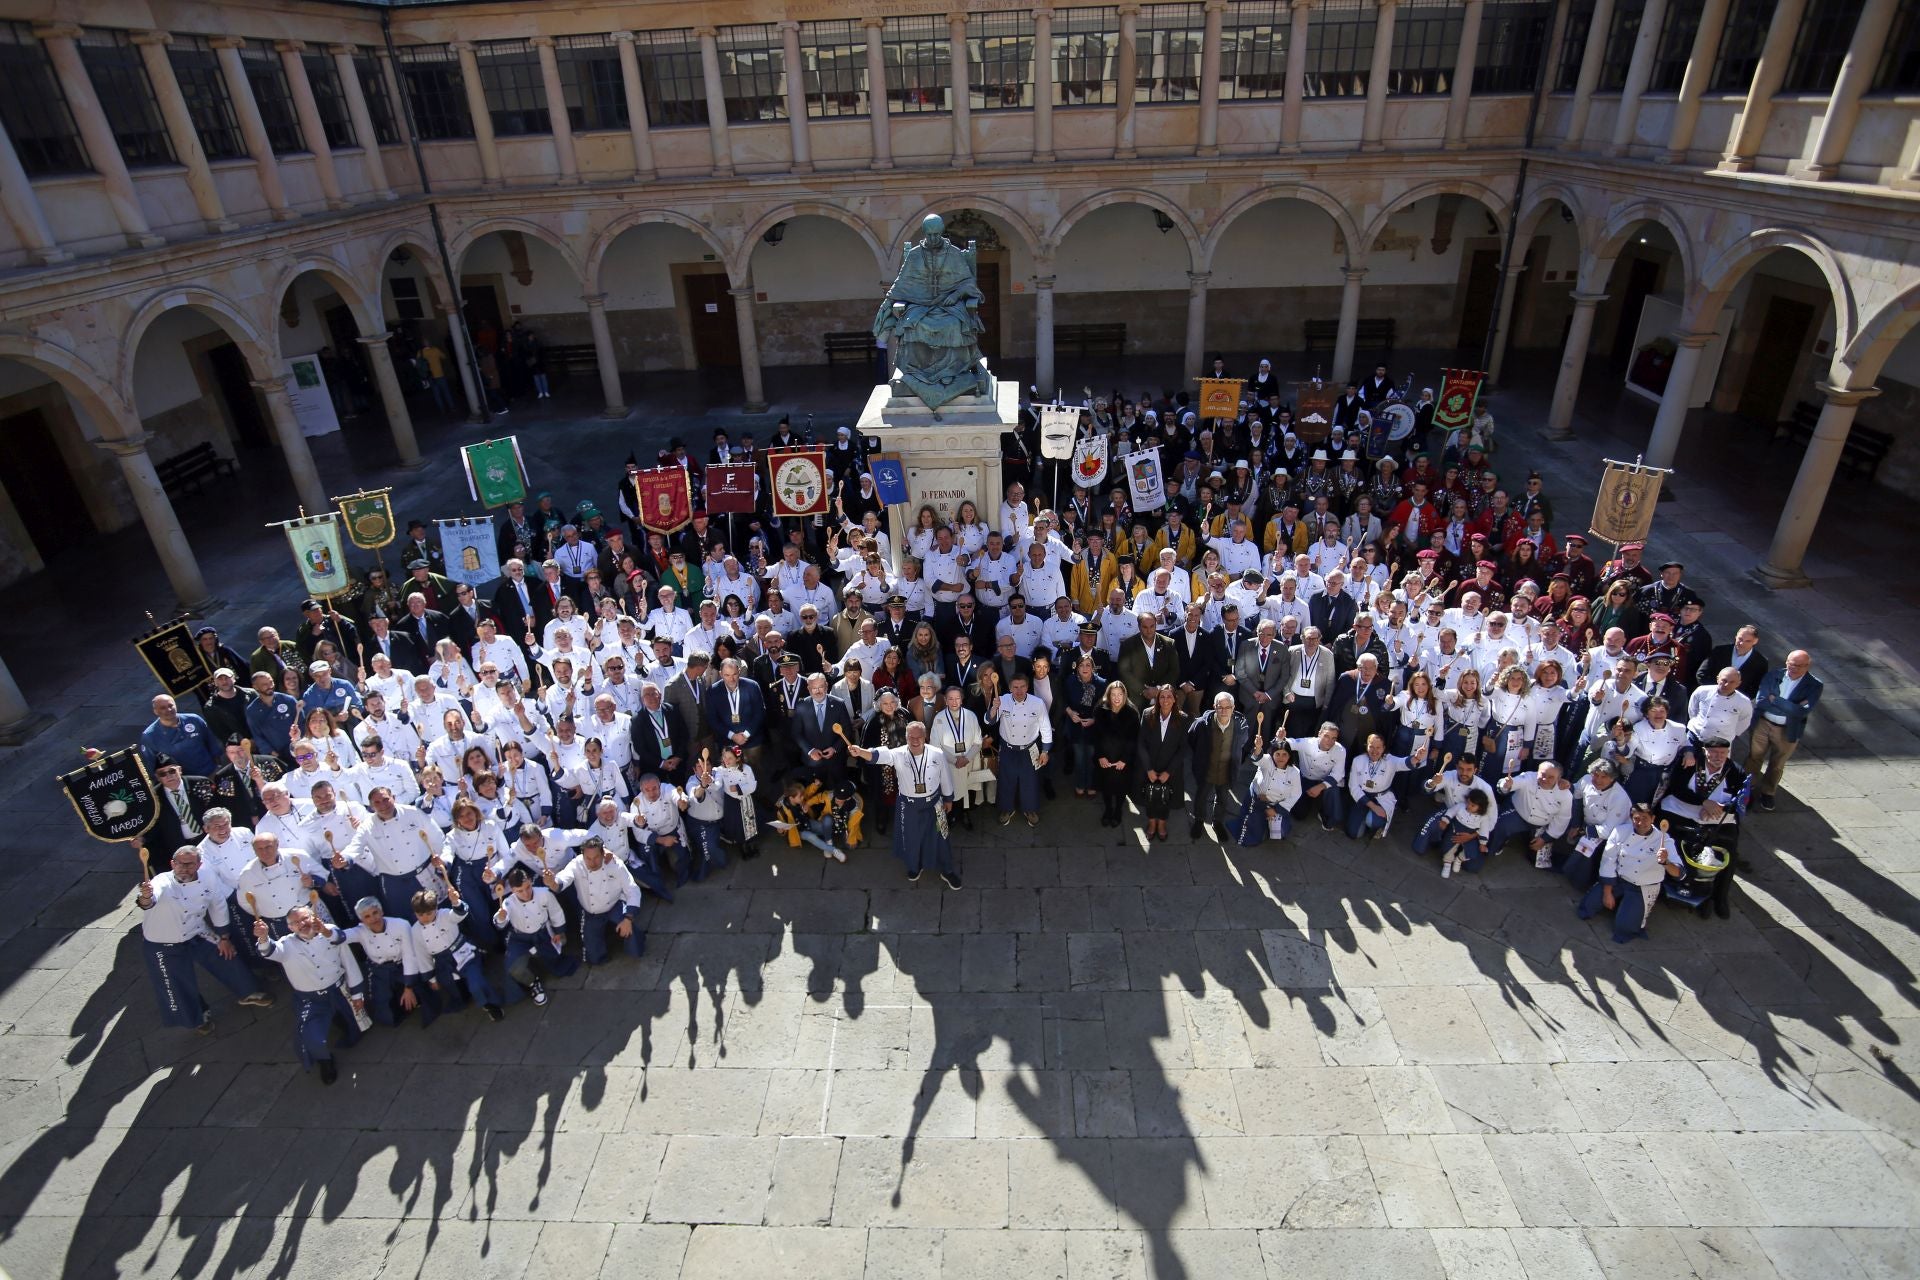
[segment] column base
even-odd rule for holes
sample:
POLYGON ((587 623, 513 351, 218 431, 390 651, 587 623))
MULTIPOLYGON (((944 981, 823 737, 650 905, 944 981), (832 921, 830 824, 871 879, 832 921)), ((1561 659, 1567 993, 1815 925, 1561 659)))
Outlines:
POLYGON ((209 234, 225 234, 239 230, 240 224, 232 219, 222 219, 209 221, 206 225, 209 234))
POLYGON ((730 166, 714 168, 711 176, 718 178, 732 178, 736 176, 734 168, 730 166))
POLYGON ((875 170, 890 170, 894 168, 893 162, 889 159, 883 160, 877 159, 871 162, 870 167, 875 170))
POLYGON ((653 170, 635 170, 632 176, 632 181, 636 183, 651 182, 657 180, 657 172, 653 170))
POLYGON ((422 457, 409 461, 401 461, 396 464, 396 469, 407 473, 417 473, 425 470, 430 464, 428 459, 422 457))
POLYGON ((810 174, 815 172, 815 166, 811 161, 795 162, 790 168, 790 172, 797 174, 810 174))
POLYGON ((583 177, 577 173, 559 175, 554 181, 557 186, 569 187, 582 185, 584 181, 583 177))
POLYGON ((31 712, 23 719, 7 724, 0 724, 0 745, 14 746, 26 742, 54 723, 53 716, 38 712, 31 712))
POLYGON ((1449 152, 1464 151, 1468 149, 1468 144, 1464 138, 1458 139, 1449 139, 1444 142, 1442 149, 1449 152))
POLYGON ((1732 156, 1725 156, 1716 167, 1716 171, 1728 173, 1744 173, 1752 170, 1754 166, 1752 157, 1732 156))
POLYGON ((1806 181, 1819 182, 1836 180, 1838 176, 1838 165, 1825 165, 1813 163, 1790 168, 1789 176, 1806 181))
POLYGON ((354 208, 353 202, 343 197, 333 197, 326 200, 326 207, 331 211, 345 211, 354 208))
POLYGON ((1802 589, 1810 588, 1814 582, 1802 572, 1787 570, 1773 565, 1769 562, 1764 561, 1752 570, 1752 576, 1765 586, 1773 590, 1802 589))
POLYGON ((167 242, 164 237, 153 233, 135 234, 130 233, 127 237, 130 246, 134 248, 156 248, 164 246, 167 242))
POLYGON ((1040 152, 1036 151, 1031 158, 1032 162, 1039 164, 1051 164, 1055 163, 1055 153, 1051 152, 1040 152))
POLYGON ((31 255, 35 262, 41 265, 55 265, 71 261, 75 258, 72 253, 56 249, 32 251, 31 255))
POLYGON ((396 202, 400 198, 398 192, 390 188, 383 188, 377 193, 380 200, 384 202, 396 202))
POLYGON ((272 210, 272 220, 278 222, 289 222, 298 220, 301 216, 299 212, 289 207, 285 207, 272 210))
POLYGON ((767 412, 769 405, 764 402, 745 402, 742 406, 742 412, 755 414, 767 412))
POLYGON ((1220 147, 1216 145, 1197 147, 1195 153, 1197 157, 1206 158, 1212 158, 1220 155, 1220 147))
POLYGON ((1117 160, 1131 160, 1136 159, 1138 154, 1136 149, 1132 148, 1122 149, 1117 148, 1113 154, 1113 158, 1117 160))
POLYGON ((1284 157, 1298 157, 1302 152, 1301 145, 1297 144, 1283 144, 1277 148, 1275 154, 1284 157))
POLYGON ((1570 427, 1557 429, 1548 429, 1542 432, 1540 436, 1542 440, 1554 442, 1563 442, 1572 440, 1576 438, 1576 433, 1570 427))
POLYGON ((1687 152, 1681 150, 1669 150, 1659 154, 1654 157, 1656 163, 1667 165, 1681 164, 1685 161, 1687 152))
POLYGON ((952 167, 960 169, 971 168, 974 162, 972 156, 967 156, 954 156, 951 162, 952 167))
POLYGON ((606 406, 599 415, 602 419, 611 420, 621 420, 627 418, 631 412, 631 407, 624 405, 618 406, 606 406))

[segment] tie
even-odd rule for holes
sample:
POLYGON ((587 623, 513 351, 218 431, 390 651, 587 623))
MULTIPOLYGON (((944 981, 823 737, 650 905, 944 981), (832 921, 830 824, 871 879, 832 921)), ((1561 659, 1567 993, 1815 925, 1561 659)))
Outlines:
POLYGON ((182 830, 189 836, 199 836, 202 832, 191 812, 191 808, 183 788, 179 791, 169 793, 181 822, 182 830))
POLYGON ((1269 656, 1270 651, 1268 647, 1263 646, 1260 652, 1259 659, 1259 665, 1262 672, 1264 672, 1268 664, 1269 656))
POLYGON ((824 735, 826 728, 825 722, 827 709, 825 702, 816 703, 816 713, 821 733, 824 735))

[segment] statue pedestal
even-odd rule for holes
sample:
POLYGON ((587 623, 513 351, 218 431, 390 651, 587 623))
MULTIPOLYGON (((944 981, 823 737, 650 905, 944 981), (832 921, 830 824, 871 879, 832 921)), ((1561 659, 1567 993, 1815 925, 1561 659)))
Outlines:
POLYGON ((933 505, 943 523, 951 520, 962 501, 973 500, 984 523, 994 526, 1003 497, 1001 433, 1017 430, 1019 422, 1019 389, 1015 381, 995 380, 995 395, 959 397, 935 412, 915 396, 895 396, 889 384, 876 385, 855 427, 860 436, 879 438, 883 451, 900 456, 906 473, 910 502, 889 508, 895 566, 920 506, 933 505))

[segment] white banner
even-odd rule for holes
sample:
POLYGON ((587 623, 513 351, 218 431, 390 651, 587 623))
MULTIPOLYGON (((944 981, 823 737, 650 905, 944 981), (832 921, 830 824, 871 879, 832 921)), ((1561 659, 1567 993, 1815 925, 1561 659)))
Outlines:
POLYGON ((303 436, 315 437, 339 431, 340 425, 317 353, 293 358, 287 362, 287 393, 303 436))
POLYGON ((445 566, 445 576, 458 583, 478 587, 501 576, 495 530, 491 520, 483 517, 437 520, 445 566))
POLYGON ((1042 458, 1054 460, 1067 460, 1074 455, 1073 440, 1080 410, 1071 407, 1050 405, 1035 406, 1039 416, 1042 458))
POLYGON ((327 514, 283 523, 283 528, 299 568, 305 589, 310 596, 324 598, 344 593, 352 585, 344 554, 341 526, 336 513, 327 514))
POLYGON ((1084 488, 1091 488, 1099 484, 1106 478, 1108 471, 1108 438, 1104 435, 1096 434, 1078 442, 1074 447, 1072 467, 1074 484, 1084 488))
POLYGON ((1132 506, 1136 512, 1156 510, 1164 506, 1166 501, 1161 453, 1154 448, 1125 455, 1123 465, 1130 491, 1132 506))

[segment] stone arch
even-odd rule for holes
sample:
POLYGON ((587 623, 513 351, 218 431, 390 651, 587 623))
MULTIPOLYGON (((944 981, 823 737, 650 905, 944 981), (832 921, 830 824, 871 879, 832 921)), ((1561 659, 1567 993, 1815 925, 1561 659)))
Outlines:
POLYGON ((1353 265, 1356 246, 1360 245, 1358 229, 1345 207, 1333 196, 1317 188, 1302 183, 1258 188, 1236 201, 1214 219, 1204 238, 1200 270, 1211 270, 1214 257, 1225 234, 1239 217, 1259 205, 1279 200, 1298 200, 1318 207, 1332 219, 1348 248, 1347 265, 1353 265))
POLYGON ((588 294, 600 294, 605 292, 599 280, 606 256, 614 243, 628 230, 651 223, 662 223, 679 227, 694 234, 714 250, 720 261, 726 262, 729 256, 728 247, 708 225, 677 210, 650 208, 625 212, 606 226, 595 239, 587 253, 583 286, 588 294))
POLYGON ((389 237, 381 244, 373 263, 374 274, 372 298, 378 303, 385 286, 385 272, 392 255, 397 249, 406 248, 416 255, 429 282, 436 293, 435 303, 443 312, 452 310, 453 291, 443 269, 438 248, 422 234, 410 229, 403 229, 389 237))
POLYGON ((1873 385, 1887 360, 1904 339, 1920 322, 1920 283, 1915 283, 1891 299, 1864 321, 1853 341, 1844 347, 1837 344, 1836 372, 1844 366, 1846 379, 1836 383, 1849 389, 1864 389, 1873 385))
POLYGON ((122 438, 123 430, 130 426, 137 432, 138 421, 128 400, 89 362, 63 346, 30 336, 0 335, 0 359, 11 359, 48 376, 78 404, 104 438, 122 438))
POLYGON ((1603 289, 1614 263, 1634 231, 1643 223, 1652 222, 1664 229, 1674 241, 1681 258, 1682 275, 1690 291, 1698 278, 1696 249, 1687 232, 1685 222, 1666 205, 1653 201, 1641 201, 1617 210, 1607 219, 1591 249, 1583 255, 1579 287, 1583 289, 1603 289))
POLYGON ((916 237, 921 223, 925 217, 959 208, 975 209, 992 215, 1013 229, 1034 259, 1043 260, 1045 256, 1039 234, 1026 216, 1004 202, 980 195, 971 195, 961 198, 932 201, 905 218, 889 242, 885 273, 890 278, 897 273, 906 243, 916 237))
POLYGON ((139 307, 125 330, 116 382, 125 404, 134 405, 133 383, 135 360, 146 331, 165 312, 184 306, 198 308, 216 320, 241 350, 255 379, 264 382, 280 375, 275 355, 278 341, 271 344, 264 340, 256 327, 235 304, 219 293, 195 287, 166 290, 152 297, 139 307))
POLYGON ((1528 194, 1528 203, 1517 224, 1515 245, 1525 246, 1552 212, 1555 205, 1562 206, 1572 214, 1579 256, 1583 261, 1590 253, 1595 221, 1588 215, 1574 190, 1559 183, 1550 183, 1528 194))
POLYGON ((887 272, 890 255, 871 225, 862 217, 838 206, 823 202, 801 201, 780 206, 765 213, 748 228, 733 254, 725 259, 730 281, 736 288, 748 284, 753 253, 762 236, 777 223, 801 216, 820 216, 839 222, 858 235, 874 255, 876 266, 883 274, 887 272))
MULTIPOLYGON (((361 337, 369 337, 385 331, 384 318, 376 296, 371 302, 364 288, 340 263, 330 259, 311 258, 297 261, 279 275, 269 295, 273 311, 277 313, 284 304, 288 291, 292 289, 301 276, 310 273, 318 275, 331 285, 345 302, 353 315, 361 337)), ((279 341, 278 329, 270 326, 275 333, 276 355, 279 341)))
POLYGON ((519 218, 488 218, 460 231, 449 244, 448 248, 456 273, 461 270, 465 256, 480 239, 498 232, 517 232, 542 242, 560 255, 579 281, 585 279, 580 258, 569 241, 537 222, 519 218))
POLYGON ((1456 179, 1446 179, 1421 184, 1406 191, 1388 201, 1370 223, 1364 234, 1363 245, 1370 247, 1384 231, 1391 216, 1400 210, 1431 196, 1450 194, 1463 196, 1478 201, 1494 219, 1499 233, 1504 235, 1511 212, 1509 203, 1490 188, 1478 183, 1456 179))
POLYGON ((1189 272, 1203 271, 1202 238, 1185 210, 1165 197, 1150 191, 1135 189, 1115 189, 1096 194, 1085 199, 1062 215, 1048 231, 1043 241, 1047 258, 1053 258, 1067 235, 1080 220, 1099 209, 1118 204, 1140 204, 1166 214, 1180 232, 1189 254, 1189 272))
POLYGON ((1683 311, 1683 323, 1695 330, 1717 313, 1744 276, 1761 259, 1776 250, 1794 250, 1809 258, 1827 281, 1835 309, 1836 351, 1845 351, 1859 328, 1852 292, 1844 269, 1831 248, 1823 241, 1805 232, 1788 228, 1761 229, 1720 251, 1696 280, 1690 276, 1689 300, 1683 311))

